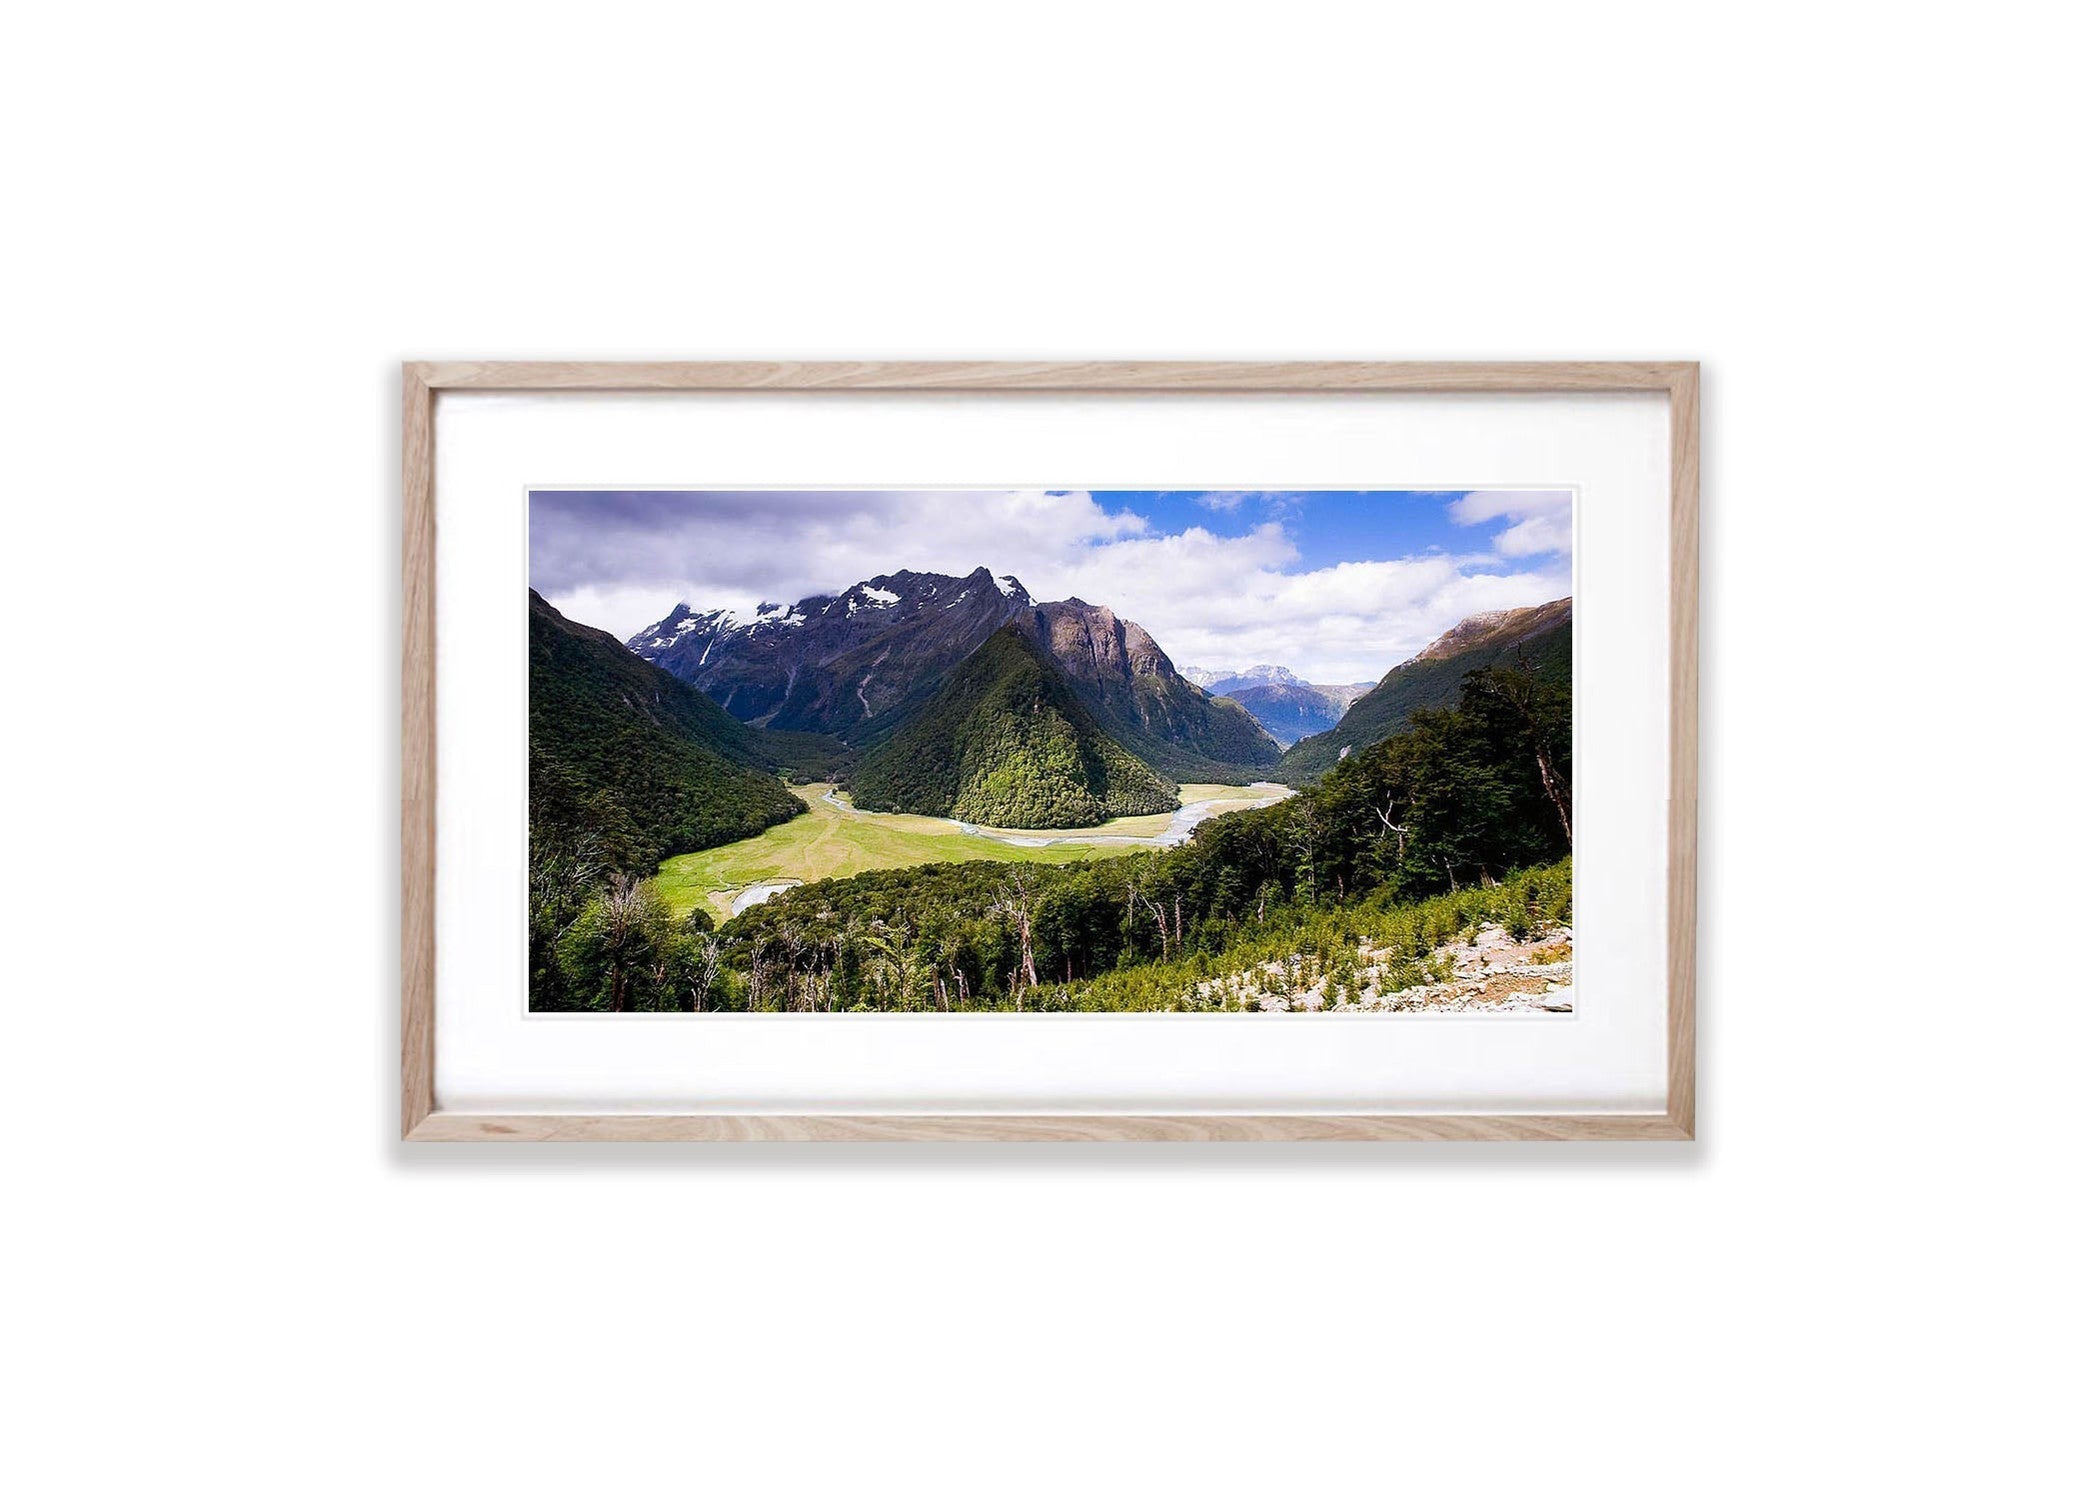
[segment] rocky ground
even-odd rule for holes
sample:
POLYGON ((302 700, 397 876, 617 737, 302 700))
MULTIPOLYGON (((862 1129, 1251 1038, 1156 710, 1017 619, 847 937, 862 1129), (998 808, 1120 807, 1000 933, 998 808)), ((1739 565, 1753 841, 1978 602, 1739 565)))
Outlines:
POLYGON ((1395 981, 1391 952, 1364 944, 1357 949, 1354 1001, 1341 1001, 1342 983, 1338 975, 1314 974, 1312 960, 1300 957, 1202 983, 1204 998, 1268 1011, 1313 1010, 1348 1013, 1384 1012, 1493 1014, 1572 1013, 1572 932, 1565 926, 1550 928, 1520 942, 1500 925, 1487 924, 1471 936, 1444 943, 1395 981))

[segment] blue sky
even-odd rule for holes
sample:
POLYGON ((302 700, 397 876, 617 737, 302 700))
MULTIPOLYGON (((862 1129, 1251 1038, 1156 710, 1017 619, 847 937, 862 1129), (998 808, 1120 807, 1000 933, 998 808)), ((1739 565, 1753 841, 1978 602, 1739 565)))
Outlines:
POLYGON ((1323 683, 1374 679, 1471 613, 1548 601, 1571 593, 1572 495, 1566 491, 1080 491, 952 490, 541 491, 531 497, 532 583, 564 613, 627 638, 683 602, 700 609, 795 601, 898 570, 1012 573, 1039 599, 1084 598, 1145 626, 1178 665, 1230 669, 1273 663, 1323 683))
POLYGON ((1199 526, 1224 535, 1244 534, 1266 520, 1280 521, 1298 550, 1298 568, 1311 570, 1370 557, 1477 551, 1483 539, 1479 529, 1451 520, 1448 507, 1467 491, 1114 491, 1094 490, 1093 497, 1106 508, 1126 508, 1146 517, 1162 534, 1199 526))

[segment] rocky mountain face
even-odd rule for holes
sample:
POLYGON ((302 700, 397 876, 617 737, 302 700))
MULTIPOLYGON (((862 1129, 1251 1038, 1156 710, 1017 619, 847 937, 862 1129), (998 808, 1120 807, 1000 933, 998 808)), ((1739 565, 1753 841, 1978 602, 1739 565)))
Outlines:
POLYGON ((1014 622, 1058 665, 1102 728, 1132 753, 1167 773, 1193 780, 1219 779, 1276 761, 1275 747, 1239 705, 1212 699, 1180 675, 1146 630, 1106 609, 1077 599, 1038 604, 1016 578, 979 569, 964 578, 907 571, 879 576, 834 595, 816 595, 792 605, 765 604, 749 619, 730 611, 694 612, 684 605, 628 641, 634 653, 700 688, 737 718, 753 725, 834 734, 857 746, 875 746, 897 731, 931 698, 945 676, 1002 627, 1014 622))
POLYGON ((629 649, 703 691, 739 720, 768 727, 826 733, 864 743, 871 728, 909 699, 922 696, 1000 626, 1034 604, 1017 580, 980 568, 965 578, 906 571, 872 578, 835 595, 815 595, 791 605, 765 603, 748 619, 729 609, 697 614, 682 603, 661 621, 629 639, 629 649))
POLYGON ((1465 674, 1482 667, 1522 661, 1563 687, 1571 684, 1572 648, 1572 597, 1541 605, 1469 616, 1417 655, 1389 671, 1375 687, 1355 701, 1332 730, 1302 739, 1286 752, 1281 767, 1283 778, 1299 785, 1333 767, 1343 755, 1360 751, 1402 730, 1416 709, 1449 706, 1457 701, 1465 674))
POLYGON ((1118 618, 1109 608, 1070 599, 1036 606, 1021 619, 1111 735, 1140 758, 1182 780, 1215 780, 1232 768, 1272 764, 1278 756, 1256 722, 1239 704, 1211 697, 1182 676, 1142 625, 1118 618))
POLYGON ((1519 644, 1572 620, 1572 597, 1541 605, 1486 612, 1467 617, 1418 654, 1412 662, 1431 662, 1450 659, 1467 653, 1519 644))

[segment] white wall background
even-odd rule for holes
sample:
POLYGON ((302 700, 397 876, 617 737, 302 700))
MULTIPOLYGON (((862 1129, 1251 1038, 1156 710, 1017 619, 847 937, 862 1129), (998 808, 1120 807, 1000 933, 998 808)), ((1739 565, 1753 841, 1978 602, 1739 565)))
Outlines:
POLYGON ((2062 1492, 2089 1480, 2090 1166, 2078 1131, 2093 1058, 2088 706, 2094 502, 2089 49, 2062 8, 2008 2, 1972 14, 1880 7, 1061 5, 42 8, 10 25, 5 81, 8 700, 8 1258, 6 1470, 20 1493, 753 1494, 2062 1492), (1708 372, 1703 1140, 1693 1148, 404 1149, 394 1144, 396 361, 452 356, 1702 357, 1708 372))

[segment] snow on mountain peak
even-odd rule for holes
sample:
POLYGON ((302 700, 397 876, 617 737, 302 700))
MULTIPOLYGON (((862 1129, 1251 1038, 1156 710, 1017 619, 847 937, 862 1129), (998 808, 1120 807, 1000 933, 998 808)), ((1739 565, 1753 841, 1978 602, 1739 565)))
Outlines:
POLYGON ((897 593, 862 582, 848 590, 844 596, 846 604, 845 614, 849 617, 856 614, 863 608, 888 609, 899 603, 901 596, 897 593))
POLYGON ((1215 695, 1226 694, 1254 686, 1303 686, 1308 684, 1295 673, 1281 666, 1262 664, 1239 669, 1217 669, 1197 667, 1182 668, 1182 676, 1215 695))

